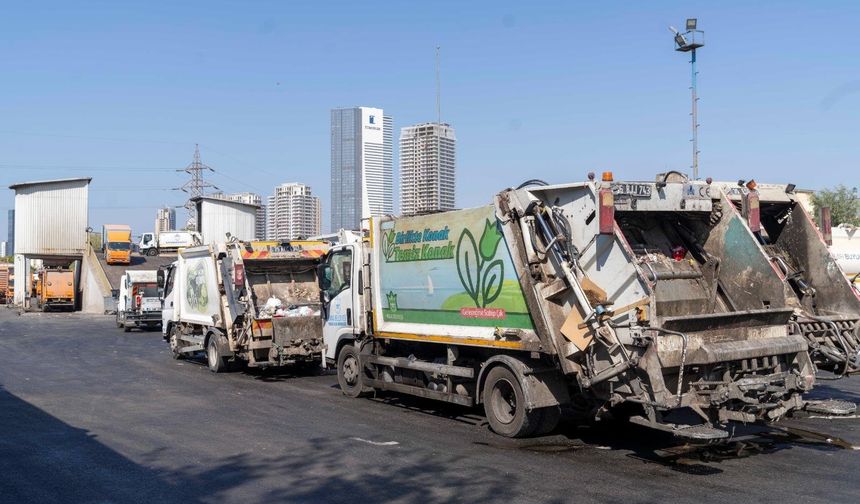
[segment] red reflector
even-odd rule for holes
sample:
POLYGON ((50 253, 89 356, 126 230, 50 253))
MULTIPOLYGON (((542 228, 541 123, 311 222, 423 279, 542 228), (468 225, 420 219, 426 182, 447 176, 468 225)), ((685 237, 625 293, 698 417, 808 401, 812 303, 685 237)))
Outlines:
POLYGON ((598 190, 599 208, 599 234, 614 234, 614 198, 611 189, 607 187, 598 190))
POLYGON ((819 210, 820 225, 820 229, 822 237, 827 245, 830 246, 832 245, 832 230, 831 211, 829 207, 821 207, 819 210))
POLYGON ((237 287, 242 287, 245 282, 245 273, 243 264, 235 264, 234 267, 234 285, 237 287))
POLYGON ((683 261, 686 256, 687 250, 682 246, 676 246, 671 249, 673 259, 676 261, 683 261))
POLYGON ((759 195, 757 191, 754 190, 749 192, 745 196, 745 202, 744 209, 750 230, 754 233, 761 232, 759 195))

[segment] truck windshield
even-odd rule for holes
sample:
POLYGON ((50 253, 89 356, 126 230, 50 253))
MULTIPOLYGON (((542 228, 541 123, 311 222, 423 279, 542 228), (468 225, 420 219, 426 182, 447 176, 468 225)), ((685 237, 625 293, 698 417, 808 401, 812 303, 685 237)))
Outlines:
POLYGON ((156 284, 145 284, 139 291, 143 297, 159 297, 158 290, 156 284))
POLYGON ((108 242, 107 247, 110 250, 125 251, 130 250, 130 243, 126 242, 108 242))

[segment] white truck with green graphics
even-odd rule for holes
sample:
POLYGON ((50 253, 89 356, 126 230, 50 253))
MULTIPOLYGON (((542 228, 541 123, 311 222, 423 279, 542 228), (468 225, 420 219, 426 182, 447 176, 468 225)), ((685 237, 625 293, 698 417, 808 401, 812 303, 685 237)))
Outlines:
POLYGON ((598 419, 613 415, 690 440, 710 442, 729 438, 730 422, 772 422, 807 405, 800 397, 813 386, 815 375, 804 336, 790 331, 791 308, 784 306, 783 288, 741 215, 719 189, 701 181, 659 179, 655 182, 616 183, 609 180, 550 186, 540 184, 502 191, 488 206, 419 216, 372 218, 364 240, 332 247, 319 267, 327 358, 337 362, 339 386, 351 398, 375 390, 394 391, 469 406, 483 405, 491 429, 504 436, 521 437, 550 431, 557 425, 562 408, 598 419))

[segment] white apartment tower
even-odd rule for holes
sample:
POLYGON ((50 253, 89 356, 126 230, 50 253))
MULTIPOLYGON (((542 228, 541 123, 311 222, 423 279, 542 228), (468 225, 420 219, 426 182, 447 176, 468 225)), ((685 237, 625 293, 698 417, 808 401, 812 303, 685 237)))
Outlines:
POLYGON ((285 183, 276 187, 273 195, 268 198, 267 219, 267 240, 290 240, 318 235, 321 233, 321 207, 319 198, 311 194, 311 187, 301 183, 285 183))
POLYGON ((392 118, 384 115, 383 109, 366 107, 332 109, 331 114, 331 210, 330 231, 335 232, 341 229, 359 230, 361 220, 373 215, 393 214, 393 174, 392 145, 393 127, 392 118))
POLYGON ((156 235, 162 232, 172 231, 176 229, 176 216, 175 209, 170 207, 158 208, 157 213, 154 231, 156 235))
POLYGON ((402 128, 400 139, 400 209, 403 215, 410 215, 455 209, 455 146, 456 142, 455 131, 448 123, 424 123, 402 128))

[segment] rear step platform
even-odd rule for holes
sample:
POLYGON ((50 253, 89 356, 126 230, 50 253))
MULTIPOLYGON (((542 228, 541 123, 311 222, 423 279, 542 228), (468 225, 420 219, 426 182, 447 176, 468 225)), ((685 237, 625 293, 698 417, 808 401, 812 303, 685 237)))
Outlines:
POLYGON ((691 425, 664 423, 653 423, 644 417, 640 416, 634 416, 629 419, 629 422, 642 426, 670 433, 677 437, 699 442, 718 441, 729 437, 729 432, 702 424, 698 425, 691 425))
POLYGON ((851 415, 855 413, 857 408, 855 403, 849 401, 833 399, 826 400, 806 401, 803 409, 808 412, 821 414, 841 416, 846 415, 851 415))

